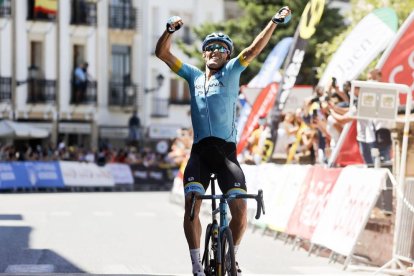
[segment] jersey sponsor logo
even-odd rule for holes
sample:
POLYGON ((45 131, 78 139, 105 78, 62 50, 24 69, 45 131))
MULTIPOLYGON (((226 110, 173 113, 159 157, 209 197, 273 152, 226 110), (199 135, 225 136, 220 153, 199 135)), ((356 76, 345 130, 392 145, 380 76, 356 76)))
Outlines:
POLYGON ((194 179, 194 177, 190 177, 189 176, 188 181, 193 181, 194 179))
MULTIPOLYGON (((208 87, 210 88, 215 87, 225 87, 225 86, 222 81, 217 80, 213 80, 209 85, 208 87)), ((202 84, 196 84, 195 87, 198 91, 200 89, 204 89, 204 85, 202 84)))

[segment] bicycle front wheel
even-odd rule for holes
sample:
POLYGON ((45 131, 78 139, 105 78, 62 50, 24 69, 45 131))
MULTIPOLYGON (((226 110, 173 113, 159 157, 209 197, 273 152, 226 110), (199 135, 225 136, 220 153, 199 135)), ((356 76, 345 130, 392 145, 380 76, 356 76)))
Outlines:
POLYGON ((215 269, 215 265, 214 260, 210 259, 213 257, 213 253, 210 247, 210 242, 212 238, 212 223, 208 224, 206 229, 204 250, 202 259, 202 263, 204 267, 204 271, 206 275, 207 276, 214 276, 216 272, 215 269))
POLYGON ((221 241, 221 261, 222 261, 219 267, 220 271, 220 275, 238 276, 237 275, 237 273, 235 257, 234 246, 233 242, 232 233, 230 229, 226 228, 222 234, 221 241))

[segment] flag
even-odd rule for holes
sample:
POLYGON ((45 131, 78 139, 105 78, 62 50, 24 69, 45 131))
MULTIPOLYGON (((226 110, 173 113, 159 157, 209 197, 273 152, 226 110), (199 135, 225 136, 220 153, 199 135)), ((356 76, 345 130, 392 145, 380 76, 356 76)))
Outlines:
POLYGON ((356 140, 357 132, 357 123, 355 119, 354 121, 350 122, 351 125, 349 130, 344 134, 346 135, 342 144, 337 146, 340 147, 338 156, 334 162, 339 166, 344 166, 356 164, 363 164, 365 163, 360 153, 358 141, 356 140))
POLYGON ((252 108, 251 104, 247 101, 242 92, 239 97, 239 102, 240 110, 237 122, 237 141, 239 141, 244 128, 244 127, 252 108))
POLYGON ((381 8, 375 10, 366 16, 355 26, 351 32, 345 39, 333 56, 322 76, 319 82, 320 87, 328 85, 333 77, 335 77, 339 86, 348 81, 354 80, 389 44, 395 36, 398 25, 398 19, 395 11, 389 8, 381 8))
POLYGON ((41 13, 53 15, 56 15, 57 11, 57 0, 35 0, 35 2, 34 11, 37 13, 41 13))
POLYGON ((286 37, 279 42, 272 50, 267 57, 262 66, 258 74, 249 82, 247 86, 250 87, 264 88, 265 87, 272 82, 280 82, 281 78, 281 73, 280 75, 279 70, 288 53, 288 51, 293 40, 293 37, 286 37))
POLYGON ((310 0, 303 11, 299 24, 297 28, 285 63, 283 79, 280 83, 277 95, 276 102, 273 106, 271 117, 272 139, 274 145, 277 141, 277 135, 279 124, 280 113, 283 109, 291 90, 294 86, 302 64, 305 55, 305 51, 308 43, 308 39, 312 37, 316 30, 316 27, 319 23, 323 13, 325 4, 325 0, 310 0))
POLYGON ((253 131, 253 130, 257 128, 258 124, 258 119, 261 117, 266 117, 273 106, 277 93, 278 87, 277 83, 271 83, 262 90, 256 100, 251 109, 251 111, 248 117, 239 141, 237 145, 237 154, 240 154, 246 146, 248 139, 253 131))
MULTIPOLYGON (((381 70, 382 74, 382 80, 385 82, 405 84, 409 86, 414 96, 414 74, 413 76, 414 68, 414 12, 412 12, 400 28, 393 42, 389 46, 383 54, 376 68, 381 70)), ((406 104, 406 95, 402 94, 400 97, 400 104, 406 104)))

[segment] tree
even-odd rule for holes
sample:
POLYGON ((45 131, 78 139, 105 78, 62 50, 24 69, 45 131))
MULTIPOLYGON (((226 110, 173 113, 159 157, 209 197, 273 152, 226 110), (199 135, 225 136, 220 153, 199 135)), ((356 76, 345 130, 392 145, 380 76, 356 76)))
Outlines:
MULTIPOLYGON (((395 10, 399 19, 399 26, 403 23, 410 13, 410 12, 414 10, 414 1, 386 0, 351 0, 351 12, 348 14, 347 18, 350 23, 347 28, 340 32, 330 40, 316 45, 316 62, 320 64, 318 72, 318 76, 321 76, 333 55, 347 36, 352 30, 364 17, 375 9, 383 7, 389 7, 395 10)), ((375 67, 381 55, 379 55, 368 67, 363 74, 364 75, 373 68, 375 67)))
MULTIPOLYGON (((232 19, 216 24, 205 24, 193 30, 201 42, 206 35, 215 31, 221 31, 229 35, 233 40, 235 47, 234 53, 238 54, 243 49, 248 46, 266 25, 274 14, 282 7, 288 5, 291 9, 293 14, 292 19, 288 25, 278 27, 267 46, 262 52, 249 66, 241 76, 241 84, 247 84, 259 71, 265 59, 274 46, 283 38, 289 36, 293 36, 298 25, 303 11, 308 1, 290 1, 282 0, 275 4, 275 1, 265 0, 238 0, 239 7, 244 11, 240 18, 232 19)), ((313 67, 318 66, 315 59, 316 45, 325 41, 329 41, 344 29, 343 17, 340 15, 338 9, 326 7, 320 23, 317 28, 317 31, 309 41, 306 55, 297 82, 299 84, 314 84, 314 78, 313 67)), ((199 60, 199 67, 202 68, 204 64, 200 53, 199 45, 186 46, 184 43, 179 43, 181 49, 188 55, 199 60)))

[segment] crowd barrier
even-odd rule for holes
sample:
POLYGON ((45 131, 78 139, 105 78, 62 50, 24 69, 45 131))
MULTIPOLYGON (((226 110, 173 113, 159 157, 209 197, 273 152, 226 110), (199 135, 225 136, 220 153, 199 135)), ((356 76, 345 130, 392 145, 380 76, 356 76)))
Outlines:
MULTIPOLYGON (((268 163, 259 165, 242 165, 246 178, 248 193, 255 193, 259 189, 263 189, 266 212, 258 221, 254 219, 256 205, 254 201, 248 201, 249 219, 250 223, 276 231, 303 240, 309 241, 311 247, 318 246, 329 249, 333 252, 346 257, 345 267, 349 262, 353 255, 358 240, 367 223, 372 210, 376 203, 382 190, 386 187, 386 183, 388 176, 388 169, 378 169, 348 166, 344 168, 327 168, 319 166, 299 165, 280 165, 268 163)), ((177 174, 172 190, 173 198, 183 200, 182 174, 177 174)))
POLYGON ((169 190, 172 186, 174 178, 174 174, 177 168, 166 166, 156 166, 132 165, 117 163, 109 163, 104 166, 99 166, 93 163, 76 162, 72 161, 38 162, 0 162, 0 190, 35 189, 49 188, 56 189, 69 189, 77 187, 92 188, 108 188, 113 189, 119 187, 123 187, 132 190, 169 190))

